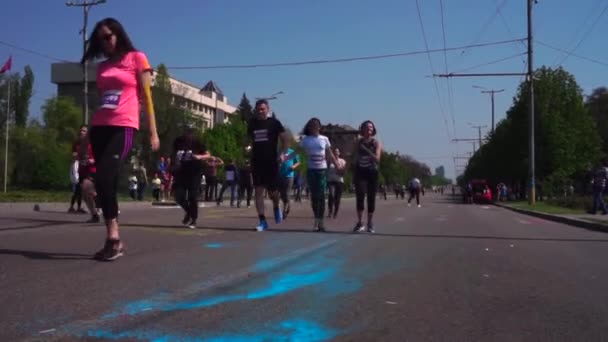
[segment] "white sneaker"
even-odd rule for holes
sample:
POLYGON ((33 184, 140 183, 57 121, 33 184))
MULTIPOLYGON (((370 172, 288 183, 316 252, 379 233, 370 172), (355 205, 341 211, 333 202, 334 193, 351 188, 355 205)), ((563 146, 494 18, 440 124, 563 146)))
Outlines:
POLYGON ((421 205, 416 206, 419 208, 421 208, 421 205))
POLYGON ((412 206, 411 205, 409 202, 407 205, 408 208, 412 206))
POLYGON ((262 232, 268 229, 268 225, 267 221, 261 221, 256 227, 256 231, 258 232, 262 232))

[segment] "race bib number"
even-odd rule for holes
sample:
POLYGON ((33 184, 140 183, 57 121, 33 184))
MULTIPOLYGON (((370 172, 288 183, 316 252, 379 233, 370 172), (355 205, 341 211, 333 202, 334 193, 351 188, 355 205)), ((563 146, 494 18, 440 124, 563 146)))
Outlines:
POLYGON ((188 161, 192 160, 192 150, 186 150, 188 151, 183 150, 179 150, 177 153, 177 159, 181 161, 188 161))
POLYGON ((259 130, 255 130, 254 133, 254 142, 264 142, 269 140, 268 131, 267 129, 263 129, 259 130))
POLYGON ((114 109, 118 108, 122 91, 118 90, 109 90, 104 93, 101 100, 102 101, 101 108, 110 109, 114 109))

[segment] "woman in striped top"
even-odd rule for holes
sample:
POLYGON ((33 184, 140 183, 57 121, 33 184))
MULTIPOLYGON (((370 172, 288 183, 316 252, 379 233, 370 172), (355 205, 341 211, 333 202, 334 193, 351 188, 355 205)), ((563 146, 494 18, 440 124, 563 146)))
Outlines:
POLYGON ((362 221, 365 197, 367 196, 367 231, 374 234, 373 215, 375 208, 375 202, 378 186, 379 164, 382 151, 382 145, 375 137, 377 132, 374 123, 368 119, 360 125, 360 138, 357 145, 356 152, 356 163, 354 177, 356 196, 356 204, 358 220, 353 230, 355 232, 360 232, 365 231, 365 226, 362 221))

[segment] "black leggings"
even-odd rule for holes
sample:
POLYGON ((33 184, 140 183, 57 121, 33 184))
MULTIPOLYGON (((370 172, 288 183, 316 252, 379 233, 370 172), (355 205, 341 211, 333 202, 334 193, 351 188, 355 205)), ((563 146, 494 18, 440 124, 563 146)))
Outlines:
POLYGON ((78 209, 81 209, 82 203, 82 194, 81 185, 82 181, 78 181, 80 182, 74 185, 74 189, 70 204, 70 208, 73 208, 75 203, 77 202, 77 205, 78 209))
POLYGON ((136 130, 134 128, 114 126, 93 126, 90 131, 90 140, 97 168, 95 179, 95 186, 100 205, 105 219, 109 220, 117 218, 118 214, 118 201, 117 196, 120 167, 123 161, 128 155, 131 149, 136 130))
POLYGON ((180 176, 176 177, 175 188, 175 200, 184 210, 193 221, 196 221, 198 217, 198 201, 201 175, 190 175, 184 177, 180 176))
POLYGON ((373 213, 375 210, 375 204, 378 187, 378 171, 374 169, 364 169, 358 168, 355 172, 356 207, 358 212, 363 211, 364 209, 364 200, 367 195, 367 209, 368 213, 373 213))
POLYGON ((243 199, 246 193, 246 198, 247 206, 250 206, 250 203, 252 199, 253 188, 253 184, 239 184, 238 189, 238 199, 237 204, 241 205, 240 204, 240 203, 243 199))
POLYGON ((411 189, 410 191, 410 195, 408 201, 408 205, 415 197, 417 205, 420 205, 420 190, 418 189, 411 189))

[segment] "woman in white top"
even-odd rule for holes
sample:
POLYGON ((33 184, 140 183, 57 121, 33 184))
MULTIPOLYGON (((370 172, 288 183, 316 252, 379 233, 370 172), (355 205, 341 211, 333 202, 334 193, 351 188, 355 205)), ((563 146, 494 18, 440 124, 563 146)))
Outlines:
POLYGON ((328 218, 336 218, 339 208, 341 200, 344 184, 343 172, 346 166, 346 161, 340 157, 341 152, 339 148, 335 147, 334 150, 334 154, 336 158, 336 163, 331 163, 328 170, 328 187, 329 191, 328 200, 328 218))
POLYGON ((323 221, 325 206, 325 191, 327 184, 327 156, 333 164, 337 164, 337 160, 331 150, 331 146, 328 138, 320 134, 321 124, 319 118, 313 118, 308 121, 303 131, 304 136, 300 142, 300 146, 304 149, 307 159, 307 175, 308 185, 310 189, 311 204, 315 218, 314 223, 314 230, 321 232, 325 231, 325 226, 323 221))

